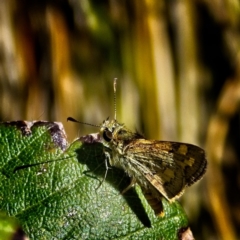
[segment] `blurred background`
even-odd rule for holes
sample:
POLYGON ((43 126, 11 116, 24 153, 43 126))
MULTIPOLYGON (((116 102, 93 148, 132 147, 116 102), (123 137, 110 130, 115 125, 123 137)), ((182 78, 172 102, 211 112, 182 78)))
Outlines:
POLYGON ((203 180, 188 190, 181 199, 183 205, 189 217, 191 228, 196 239, 240 239, 240 124, 239 111, 240 89, 240 4, 238 0, 135 0, 131 1, 117 0, 34 0, 0 0, 0 121, 21 120, 38 120, 57 121, 63 123, 70 142, 77 137, 92 132, 98 132, 97 128, 66 122, 67 117, 71 116, 83 122, 99 124, 108 117, 114 118, 113 78, 118 78, 117 95, 117 120, 126 124, 131 129, 137 129, 149 139, 157 139, 186 142, 196 144, 207 150, 208 170, 203 180))

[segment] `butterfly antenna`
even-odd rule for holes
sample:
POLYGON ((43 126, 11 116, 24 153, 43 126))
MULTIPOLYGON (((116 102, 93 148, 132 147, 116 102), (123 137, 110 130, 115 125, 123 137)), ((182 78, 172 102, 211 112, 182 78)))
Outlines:
POLYGON ((74 122, 82 124, 91 126, 96 127, 100 127, 100 125, 91 124, 89 123, 81 122, 71 117, 68 117, 67 120, 68 121, 74 122))
POLYGON ((117 78, 114 78, 113 89, 114 87, 114 119, 115 121, 117 116, 116 115, 116 92, 117 82, 117 78))

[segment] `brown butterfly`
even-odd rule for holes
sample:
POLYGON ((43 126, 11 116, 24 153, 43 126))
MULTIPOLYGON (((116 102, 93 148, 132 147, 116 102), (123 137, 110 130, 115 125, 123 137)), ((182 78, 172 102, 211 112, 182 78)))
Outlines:
MULTIPOLYGON (((180 197, 183 193, 186 187, 201 179, 205 172, 207 167, 207 163, 204 150, 197 146, 190 144, 174 142, 153 140, 146 140, 141 134, 128 130, 124 124, 120 124, 116 119, 116 110, 114 120, 105 120, 102 125, 98 126, 100 129, 99 136, 100 134, 100 141, 103 145, 106 158, 109 161, 110 165, 122 169, 132 178, 132 183, 123 191, 125 191, 135 183, 139 184, 149 204, 157 215, 161 215, 163 213, 163 209, 161 200, 162 196, 171 202, 180 197)), ((114 94, 116 91, 116 78, 114 84, 114 94)), ((67 119, 78 123, 78 121, 72 118, 67 119)))

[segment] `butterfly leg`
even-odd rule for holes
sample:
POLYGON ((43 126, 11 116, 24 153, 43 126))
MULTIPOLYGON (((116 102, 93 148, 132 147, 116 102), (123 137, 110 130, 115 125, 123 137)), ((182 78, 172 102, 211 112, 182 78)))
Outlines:
POLYGON ((108 161, 110 158, 110 153, 106 152, 105 153, 105 166, 106 170, 103 178, 96 189, 97 191, 99 188, 105 180, 107 176, 108 169, 110 169, 110 167, 108 165, 108 161))
POLYGON ((136 180, 134 177, 131 177, 131 181, 129 185, 121 192, 122 195, 128 191, 134 184, 135 186, 136 180))

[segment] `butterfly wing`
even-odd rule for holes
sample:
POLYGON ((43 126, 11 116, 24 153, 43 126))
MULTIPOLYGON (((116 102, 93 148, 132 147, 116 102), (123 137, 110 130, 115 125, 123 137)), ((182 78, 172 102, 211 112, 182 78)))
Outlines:
POLYGON ((175 199, 181 196, 185 188, 186 187, 191 185, 202 177, 206 170, 207 163, 204 150, 194 145, 182 143, 162 141, 154 141, 142 139, 136 139, 127 145, 125 149, 125 153, 132 167, 139 176, 141 173, 141 177, 136 177, 140 185, 145 188, 149 188, 156 195, 160 194, 170 201, 175 199))

